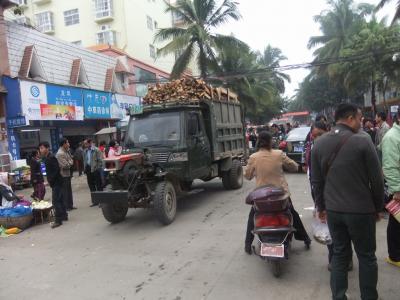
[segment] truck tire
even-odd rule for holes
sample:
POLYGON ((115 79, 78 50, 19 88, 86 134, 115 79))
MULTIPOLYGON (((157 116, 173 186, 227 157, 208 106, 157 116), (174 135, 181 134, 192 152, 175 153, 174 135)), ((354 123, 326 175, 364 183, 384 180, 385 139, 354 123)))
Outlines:
POLYGON ((111 223, 118 223, 124 220, 127 214, 128 208, 128 202, 122 201, 116 201, 112 203, 102 203, 101 206, 104 218, 111 223))
POLYGON ((229 172, 229 176, 230 188, 233 189, 238 189, 242 187, 243 183, 243 168, 241 162, 238 160, 233 160, 232 162, 232 166, 229 172))
POLYGON ((177 208, 177 204, 176 193, 173 185, 168 181, 164 181, 158 183, 155 189, 155 192, 153 198, 153 202, 154 206, 155 214, 157 218, 162 224, 167 225, 171 224, 175 218, 177 208))

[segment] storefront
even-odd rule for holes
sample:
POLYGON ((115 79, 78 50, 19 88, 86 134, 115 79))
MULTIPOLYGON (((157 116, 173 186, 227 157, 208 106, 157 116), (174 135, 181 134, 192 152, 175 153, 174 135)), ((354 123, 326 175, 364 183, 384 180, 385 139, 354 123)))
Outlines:
POLYGON ((8 90, 14 91, 6 95, 6 108, 8 135, 8 141, 10 145, 10 152, 13 160, 26 158, 32 150, 36 149, 38 144, 43 141, 49 142, 53 152, 57 151, 60 138, 67 137, 73 149, 86 138, 95 138, 95 133, 103 128, 112 126, 118 121, 124 117, 126 109, 133 105, 140 105, 140 98, 136 97, 76 87, 57 85, 46 83, 24 80, 13 79, 6 77, 2 81, 8 90))

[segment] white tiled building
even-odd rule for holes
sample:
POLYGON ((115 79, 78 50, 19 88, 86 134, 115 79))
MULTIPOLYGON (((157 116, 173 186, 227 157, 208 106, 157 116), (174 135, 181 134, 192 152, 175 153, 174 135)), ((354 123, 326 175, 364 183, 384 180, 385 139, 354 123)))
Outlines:
MULTIPOLYGON (((157 29, 171 27, 173 23, 172 15, 165 12, 166 5, 163 0, 14 0, 20 3, 20 7, 24 12, 22 17, 17 16, 18 22, 32 25, 40 31, 80 46, 87 47, 99 44, 109 44, 120 49, 143 62, 168 72, 172 69, 175 58, 170 56, 156 58, 157 49, 162 46, 154 44, 154 35, 157 29)), ((16 17, 9 11, 6 18, 13 19, 16 17)))

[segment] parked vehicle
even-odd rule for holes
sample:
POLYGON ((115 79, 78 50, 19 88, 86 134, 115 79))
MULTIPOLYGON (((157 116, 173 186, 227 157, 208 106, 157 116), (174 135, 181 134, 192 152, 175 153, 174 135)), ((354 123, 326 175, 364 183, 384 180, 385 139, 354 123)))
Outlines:
POLYGON ((279 148, 285 152, 286 152, 287 156, 298 163, 301 166, 305 164, 305 152, 306 138, 311 128, 309 127, 299 127, 291 130, 284 141, 280 143, 279 148))
POLYGON ((289 251, 294 231, 292 215, 289 208, 290 202, 289 195, 279 188, 271 187, 263 187, 257 189, 248 195, 245 202, 252 205, 255 211, 254 222, 254 234, 256 238, 256 244, 253 248, 253 253, 272 264, 272 271, 275 277, 280 277, 282 269, 282 261, 289 259, 289 251))
POLYGON ((112 223, 120 222, 124 219, 129 208, 152 208, 159 221, 166 225, 171 223, 175 218, 177 205, 177 195, 190 190, 193 180, 198 179, 208 181, 218 177, 222 178, 223 186, 227 189, 237 189, 242 187, 243 181, 243 173, 241 161, 245 156, 246 146, 243 119, 240 103, 236 101, 203 100, 194 102, 176 102, 144 106, 142 112, 132 112, 125 138, 125 147, 121 156, 104 160, 105 169, 109 174, 109 180, 112 186, 106 191, 92 193, 93 200, 101 204, 102 211, 105 219, 112 223))

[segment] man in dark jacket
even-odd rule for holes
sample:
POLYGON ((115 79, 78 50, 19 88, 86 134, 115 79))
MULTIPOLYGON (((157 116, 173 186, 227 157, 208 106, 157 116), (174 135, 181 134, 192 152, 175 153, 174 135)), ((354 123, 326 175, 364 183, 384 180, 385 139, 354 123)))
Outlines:
POLYGON ((330 132, 320 137, 314 145, 312 152, 312 170, 311 179, 314 189, 314 194, 319 217, 323 221, 327 220, 334 247, 331 268, 331 287, 333 299, 347 299, 346 293, 348 285, 347 270, 351 257, 351 244, 352 242, 359 261, 359 275, 361 295, 361 299, 378 299, 377 289, 378 269, 375 253, 376 249, 376 221, 383 207, 384 189, 382 172, 376 151, 369 135, 361 130, 361 111, 357 106, 350 104, 340 104, 336 110, 335 119, 337 126, 330 132))
POLYGON ((59 227, 63 221, 68 221, 68 215, 64 204, 62 188, 63 182, 58 161, 56 157, 50 152, 50 146, 48 142, 43 142, 39 144, 39 149, 44 161, 46 167, 46 171, 47 179, 49 184, 52 189, 52 201, 55 212, 55 220, 50 227, 54 228, 59 227))

